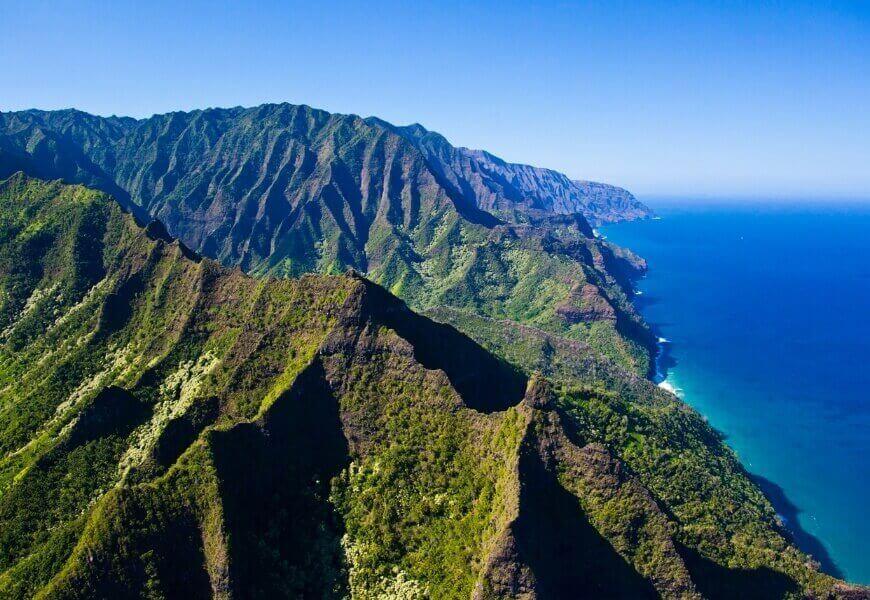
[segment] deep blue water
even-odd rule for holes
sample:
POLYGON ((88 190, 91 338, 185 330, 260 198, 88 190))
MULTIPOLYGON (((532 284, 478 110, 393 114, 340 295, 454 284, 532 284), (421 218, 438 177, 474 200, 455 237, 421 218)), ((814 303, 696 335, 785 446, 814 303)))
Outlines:
POLYGON ((637 304, 644 316, 666 340, 664 360, 668 384, 726 435, 729 444, 759 481, 794 533, 799 546, 819 559, 826 570, 854 582, 870 583, 870 363, 870 204, 796 204, 792 205, 710 204, 673 201, 654 206, 661 219, 608 226, 602 232, 609 240, 633 250, 648 260, 649 274, 639 282, 637 304))

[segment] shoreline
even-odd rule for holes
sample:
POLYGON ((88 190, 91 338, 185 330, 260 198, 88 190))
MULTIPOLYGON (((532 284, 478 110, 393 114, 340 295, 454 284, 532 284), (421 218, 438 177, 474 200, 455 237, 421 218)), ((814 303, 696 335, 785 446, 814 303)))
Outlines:
MULTIPOLYGON (((693 410, 718 433, 726 438, 723 441, 734 454, 747 475, 762 492, 775 512, 781 530, 787 539, 819 565, 820 571, 854 585, 863 586, 847 579, 841 567, 832 557, 829 549, 821 539, 808 531, 801 525, 799 515, 804 511, 795 505, 781 486, 764 475, 753 471, 753 463, 738 452, 727 440, 727 431, 719 429, 710 422, 706 414, 695 404, 687 400, 685 390, 680 387, 674 376, 673 368, 677 364, 667 365, 670 354, 671 340, 661 335, 657 324, 649 324, 656 340, 651 381, 658 387, 672 394, 681 402, 693 410)), ((635 309, 640 313, 639 307, 635 305, 635 309)))
MULTIPOLYGON (((820 571, 860 587, 866 585, 849 578, 844 569, 834 558, 833 549, 827 546, 817 532, 810 532, 802 526, 800 515, 806 512, 791 499, 784 488, 775 482, 777 473, 764 469, 759 473, 754 472, 752 461, 738 453, 731 442, 723 440, 735 455, 747 475, 764 495, 774 510, 783 533, 788 540, 820 566, 820 571)), ((673 349, 672 340, 664 336, 659 324, 649 321, 644 309, 647 301, 656 302, 656 298, 649 298, 637 285, 646 277, 647 272, 633 280, 630 298, 635 309, 650 329, 654 342, 654 353, 648 378, 658 387, 668 392, 698 413, 704 421, 708 423, 727 440, 727 429, 719 430, 708 418, 695 403, 688 400, 686 391, 681 387, 675 373, 677 362, 671 355, 673 349)), ((808 514, 814 521, 815 516, 808 514)), ((632 248, 630 244, 624 247, 632 248)))
MULTIPOLYGON (((653 360, 653 376, 652 381, 659 387, 669 392, 685 403, 684 391, 673 378, 673 372, 665 363, 667 358, 669 358, 669 346, 672 342, 668 338, 661 336, 656 336, 656 351, 653 360)), ((706 416, 702 416, 706 421, 706 416)))

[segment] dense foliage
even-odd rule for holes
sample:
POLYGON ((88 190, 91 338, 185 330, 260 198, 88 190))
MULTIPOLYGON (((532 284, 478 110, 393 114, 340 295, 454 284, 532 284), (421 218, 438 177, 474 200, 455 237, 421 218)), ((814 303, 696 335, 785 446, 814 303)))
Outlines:
POLYGON ((418 128, 397 128, 378 120, 329 113, 304 106, 284 104, 157 115, 149 119, 103 118, 76 111, 0 113, 0 178, 19 170, 38 177, 85 184, 109 193, 141 218, 157 217, 172 235, 202 254, 256 275, 296 276, 312 272, 339 274, 352 267, 419 309, 448 305, 495 318, 507 318, 592 343, 610 358, 642 375, 648 371, 652 339, 617 283, 621 262, 604 242, 595 238, 584 215, 599 220, 644 216, 650 213, 625 191, 599 184, 573 182, 554 171, 504 163, 492 156, 450 146, 442 137, 418 128))
POLYGON ((0 596, 17 598, 218 597, 496 598, 501 597, 799 597, 806 593, 848 593, 787 541, 771 508, 716 433, 693 411, 649 382, 599 355, 583 342, 538 328, 453 309, 440 311, 440 320, 460 322, 505 361, 450 327, 415 314, 388 292, 357 275, 256 279, 200 258, 153 223, 144 228, 101 192, 16 176, 0 184, 0 596))

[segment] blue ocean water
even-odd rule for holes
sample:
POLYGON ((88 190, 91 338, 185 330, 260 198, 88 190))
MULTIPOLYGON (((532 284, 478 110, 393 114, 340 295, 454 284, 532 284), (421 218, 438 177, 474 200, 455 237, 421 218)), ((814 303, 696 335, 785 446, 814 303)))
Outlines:
POLYGON ((601 231, 611 241, 633 250, 648 260, 649 274, 638 283, 637 307, 666 341, 662 361, 669 385, 719 429, 787 521, 800 547, 822 562, 824 570, 858 583, 870 584, 870 363, 870 204, 722 204, 670 201, 653 205, 661 219, 611 225, 601 231))

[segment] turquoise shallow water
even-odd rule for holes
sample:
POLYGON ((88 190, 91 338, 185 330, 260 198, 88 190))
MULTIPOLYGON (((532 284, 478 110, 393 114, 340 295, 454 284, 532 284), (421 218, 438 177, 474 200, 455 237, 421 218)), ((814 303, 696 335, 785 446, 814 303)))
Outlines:
POLYGON ((601 231, 609 240, 633 250, 648 260, 649 274, 638 283, 637 306, 662 337, 667 339, 662 364, 666 369, 667 383, 722 431, 749 471, 754 474, 794 533, 798 545, 821 561, 825 570, 854 582, 870 584, 870 363, 870 204, 801 204, 787 205, 713 204, 670 201, 653 205, 661 219, 608 226, 601 231))

